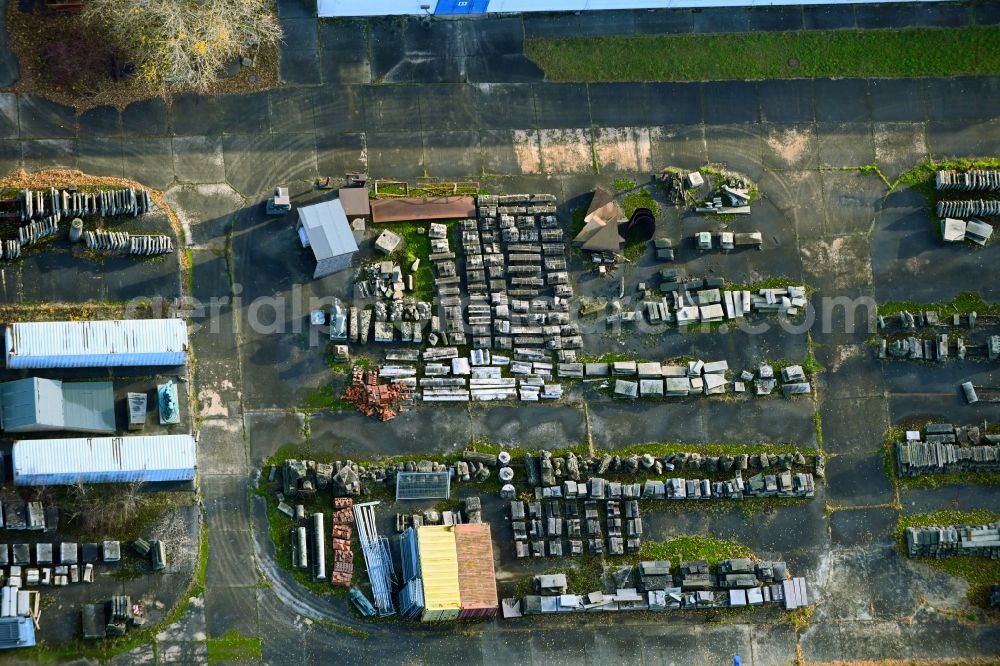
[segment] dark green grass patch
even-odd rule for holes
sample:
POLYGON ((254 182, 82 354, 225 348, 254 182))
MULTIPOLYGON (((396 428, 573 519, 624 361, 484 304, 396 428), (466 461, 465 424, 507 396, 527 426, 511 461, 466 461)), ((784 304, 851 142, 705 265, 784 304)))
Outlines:
POLYGON ((765 32, 707 35, 693 34, 528 39, 525 46, 526 55, 543 69, 548 79, 555 81, 668 81, 747 80, 842 77, 905 77, 1000 74, 1000 27, 965 27, 950 29, 765 32))

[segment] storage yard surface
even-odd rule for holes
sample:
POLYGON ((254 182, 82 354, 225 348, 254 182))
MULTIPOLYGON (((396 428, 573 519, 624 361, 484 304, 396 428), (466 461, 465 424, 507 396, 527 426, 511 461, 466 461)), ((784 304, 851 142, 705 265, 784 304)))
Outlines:
MULTIPOLYGON (((890 183, 923 160, 1000 155, 1000 82, 997 78, 735 82, 676 84, 551 84, 523 56, 524 27, 518 17, 463 22, 371 21, 371 52, 360 25, 347 21, 317 24, 296 0, 280 0, 288 29, 304 31, 310 41, 290 40, 286 62, 313 63, 286 73, 288 88, 234 97, 177 96, 169 108, 155 101, 109 112, 115 122, 102 123, 25 94, 0 94, 13 120, 0 168, 70 166, 132 178, 164 192, 190 236, 191 278, 177 275, 177 253, 156 261, 89 263, 73 256, 68 242, 4 268, 0 288, 5 305, 180 296, 187 282, 196 302, 217 304, 212 322, 195 311, 190 341, 198 362, 193 385, 197 417, 183 403, 180 429, 148 423, 145 435, 198 430, 197 462, 208 543, 204 594, 171 626, 115 663, 205 662, 206 642, 231 632, 263 639, 263 664, 379 663, 724 663, 738 653, 752 666, 789 663, 798 651, 807 662, 901 658, 991 658, 1000 642, 997 614, 968 606, 965 581, 907 558, 896 545, 898 517, 941 510, 997 510, 998 485, 924 487, 889 479, 882 453, 888 428, 904 422, 999 423, 1000 403, 966 405, 958 384, 1000 387, 1000 365, 970 360, 938 364, 877 361, 871 320, 847 332, 842 309, 823 312, 823 296, 939 304, 971 291, 992 304, 1000 297, 995 244, 979 249, 942 245, 921 192, 902 186, 891 189, 867 164, 877 164, 890 183), (478 179, 488 191, 555 193, 564 230, 595 188, 624 177, 642 184, 666 165, 694 169, 708 162, 722 163, 752 179, 761 190, 750 219, 730 226, 762 230, 766 250, 700 254, 689 244, 680 246, 675 264, 689 274, 748 284, 774 277, 809 286, 818 317, 807 335, 774 328, 763 334, 710 330, 655 335, 586 335, 584 354, 726 359, 732 369, 785 360, 802 362, 810 350, 824 370, 813 381, 818 399, 620 401, 580 382, 557 404, 421 406, 383 424, 334 401, 350 374, 333 375, 324 353, 326 343, 308 323, 308 299, 348 295, 351 270, 312 281, 313 259, 295 237, 295 216, 267 217, 261 201, 275 185, 289 185, 295 206, 330 197, 308 185, 314 177, 367 169, 372 177, 478 179), (752 611, 712 618, 685 614, 616 614, 611 632, 604 617, 565 616, 428 627, 360 620, 345 596, 316 596, 277 564, 264 499, 253 492, 255 472, 285 445, 296 445, 300 458, 368 460, 397 455, 418 457, 461 452, 474 437, 535 449, 560 449, 591 441, 596 452, 649 442, 748 445, 783 443, 827 453, 826 480, 811 499, 758 509, 736 502, 643 512, 647 542, 698 534, 737 540, 763 559, 781 559, 809 584, 812 617, 805 628, 752 611), (250 304, 259 297, 274 298, 263 327, 250 304), (430 43, 442 56, 422 58, 430 43)), ((172 604, 184 593, 196 567, 197 519, 194 507, 181 507, 152 528, 190 547, 167 574, 120 581, 106 575, 95 587, 172 604)), ((484 519, 491 523, 501 591, 525 576, 558 567, 556 560, 515 560, 504 523, 506 506, 493 494, 483 497, 484 519)), ((39 636, 58 644, 76 633, 77 594, 93 597, 94 588, 59 589, 39 636)), ((701 217, 661 202, 656 235, 686 240, 707 225, 701 217)), ((617 294, 619 275, 599 279, 579 255, 571 255, 571 280, 582 295, 617 294)), ((148 370, 122 368, 111 373, 119 409, 126 393, 166 380, 148 370)), ((631 293, 638 282, 658 283, 652 247, 624 271, 631 293)), ((535 18, 532 30, 592 32, 601 14, 558 24, 535 18)), ((383 504, 378 513, 380 533, 393 534, 393 509, 383 504)), ((93 371, 37 372, 38 377, 94 379, 93 371)), ((370 225, 358 259, 374 259, 371 240, 380 229, 370 225)), ((476 484, 458 484, 452 496, 473 494, 476 484)), ((157 233, 170 233, 166 220, 156 218, 157 233)))

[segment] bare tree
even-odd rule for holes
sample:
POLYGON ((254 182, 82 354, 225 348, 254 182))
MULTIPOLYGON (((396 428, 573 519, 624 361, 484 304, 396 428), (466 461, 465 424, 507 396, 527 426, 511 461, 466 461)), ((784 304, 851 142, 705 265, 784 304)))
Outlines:
POLYGON ((203 89, 216 80, 223 67, 237 58, 252 54, 262 46, 276 45, 281 37, 281 28, 268 0, 86 0, 84 12, 85 19, 92 25, 98 27, 120 52, 135 60, 140 74, 152 83, 181 83, 203 89))

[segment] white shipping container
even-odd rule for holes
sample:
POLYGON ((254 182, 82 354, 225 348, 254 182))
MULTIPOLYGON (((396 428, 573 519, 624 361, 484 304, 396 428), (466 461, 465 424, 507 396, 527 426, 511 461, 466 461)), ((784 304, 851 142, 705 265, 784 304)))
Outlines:
POLYGON ((39 485, 69 485, 78 482, 91 483, 170 482, 193 480, 196 468, 196 448, 194 438, 189 435, 162 435, 157 436, 107 437, 21 440, 14 443, 12 453, 15 484, 24 486, 39 485))
POLYGON ((124 366, 176 366, 185 364, 188 347, 188 335, 186 322, 180 319, 151 319, 147 320, 118 320, 71 322, 40 322, 14 323, 7 326, 5 333, 7 367, 16 369, 31 368, 109 367, 124 366))

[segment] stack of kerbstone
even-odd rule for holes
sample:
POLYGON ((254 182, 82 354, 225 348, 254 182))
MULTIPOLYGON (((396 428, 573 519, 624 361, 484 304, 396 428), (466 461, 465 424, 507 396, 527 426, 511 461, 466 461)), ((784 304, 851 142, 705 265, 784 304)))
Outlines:
POLYGON ((983 525, 958 525, 915 527, 906 527, 905 534, 908 555, 912 557, 922 556, 927 557, 942 558, 962 555, 986 557, 993 559, 1000 558, 1000 522, 983 525))

